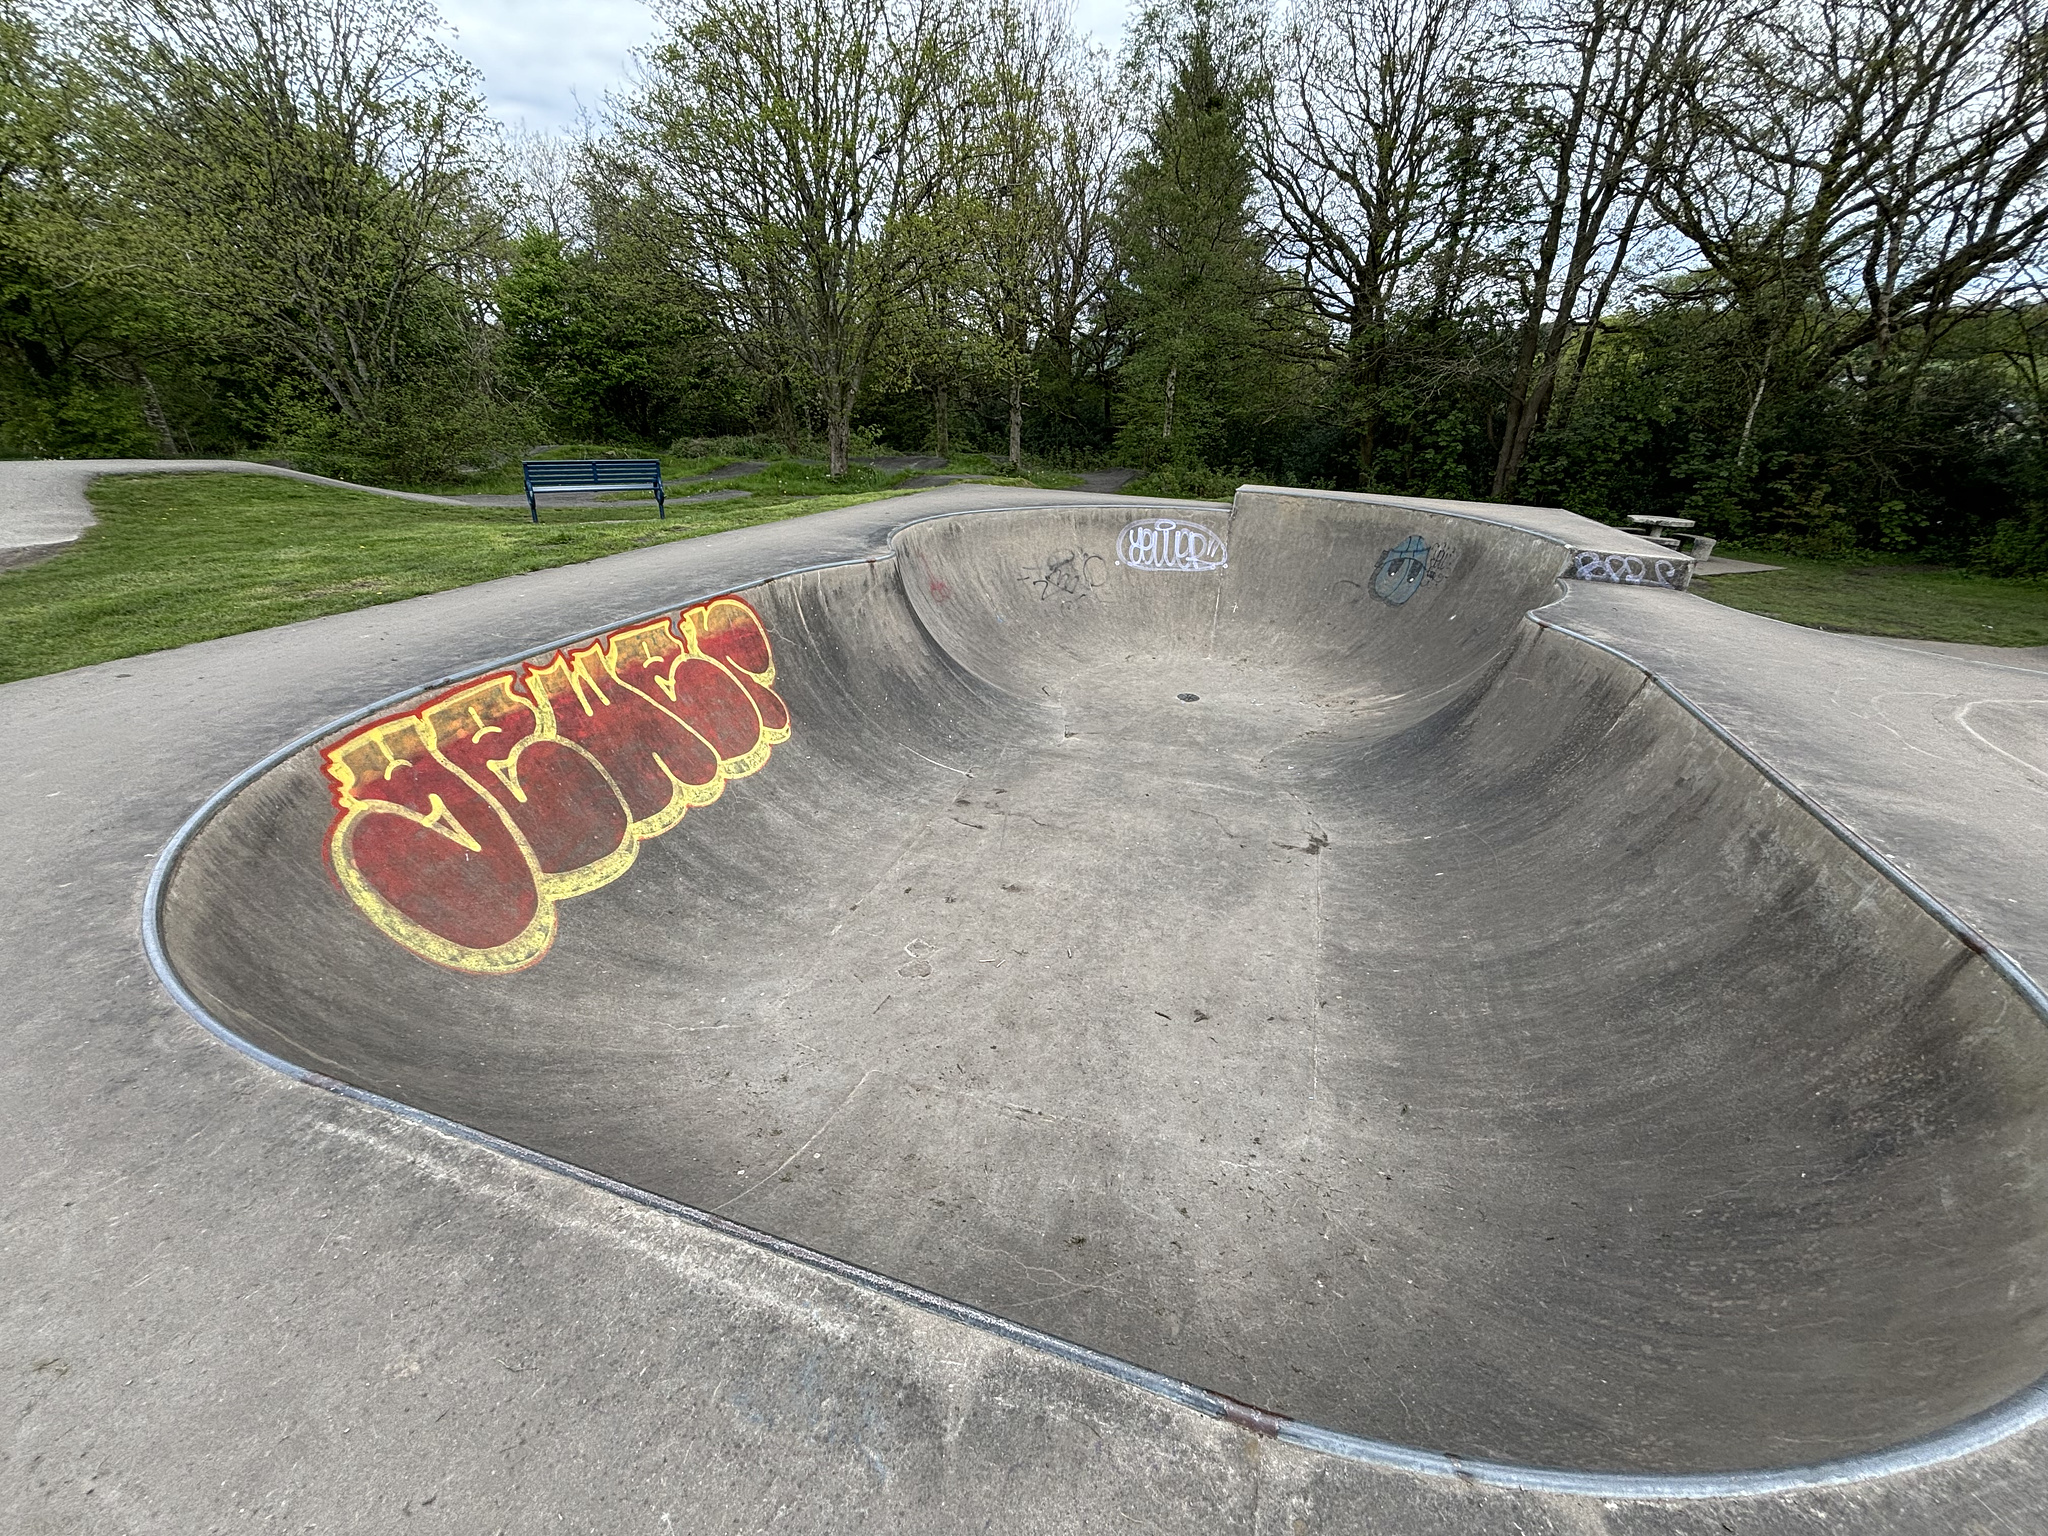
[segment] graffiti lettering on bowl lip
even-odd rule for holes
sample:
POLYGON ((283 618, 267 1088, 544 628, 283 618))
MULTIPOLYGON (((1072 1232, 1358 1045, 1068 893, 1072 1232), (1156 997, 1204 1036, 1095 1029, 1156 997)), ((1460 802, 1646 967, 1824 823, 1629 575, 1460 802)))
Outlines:
POLYGON ((1630 585, 1650 585, 1682 590, 1688 585, 1690 572, 1678 561, 1665 558, 1646 559, 1633 554, 1607 553, 1590 550, 1573 551, 1571 564, 1564 574, 1574 579, 1630 585))
POLYGON ((634 863, 640 845, 669 831, 690 811, 717 800, 728 782, 757 772, 790 733, 790 713, 775 690, 776 666, 766 628, 750 603, 729 595, 459 684, 394 715, 355 728, 321 753, 336 813, 326 837, 326 859, 340 889, 386 938, 436 965, 474 974, 506 974, 539 962, 555 940, 558 905, 611 883, 634 863))
POLYGON ((1043 601, 1055 596, 1070 597, 1086 597, 1103 584, 1108 574, 1107 562, 1101 557, 1078 548, 1055 550, 1047 556, 1041 569, 1026 572, 1020 579, 1032 587, 1043 601))
POLYGON ((1128 522, 1119 535, 1117 564, 1139 571, 1200 572, 1227 568, 1227 550, 1223 538, 1204 525, 1171 518, 1161 517, 1128 522))

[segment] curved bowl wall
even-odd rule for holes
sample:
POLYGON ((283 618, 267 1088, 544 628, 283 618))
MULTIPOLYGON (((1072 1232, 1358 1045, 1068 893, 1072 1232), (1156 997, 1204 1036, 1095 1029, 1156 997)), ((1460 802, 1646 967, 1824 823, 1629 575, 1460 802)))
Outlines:
POLYGON ((248 784, 186 845, 165 889, 161 943, 187 988, 231 1031, 289 1062, 1259 1408, 1359 1437, 1540 1467, 1674 1474, 1801 1466, 1933 1434, 2039 1378, 2048 1347, 2048 1034, 2021 992, 1632 665, 1524 616, 1556 595, 1559 545, 1510 527, 1385 507, 1271 495, 1177 528, 1114 506, 981 514, 909 526, 890 560, 772 579, 722 608, 683 592, 672 614, 342 728, 248 784))

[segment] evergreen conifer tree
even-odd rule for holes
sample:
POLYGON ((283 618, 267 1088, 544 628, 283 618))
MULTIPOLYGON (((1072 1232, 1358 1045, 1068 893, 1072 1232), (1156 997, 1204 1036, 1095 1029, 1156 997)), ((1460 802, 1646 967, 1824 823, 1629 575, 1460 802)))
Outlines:
POLYGON ((1253 221, 1254 161, 1247 139, 1247 83, 1232 66, 1249 52, 1233 42, 1230 16, 1206 0, 1168 10, 1153 11, 1141 26, 1133 63, 1165 76, 1152 126, 1123 178, 1116 232, 1123 281, 1115 302, 1130 351, 1122 372, 1120 452, 1137 464, 1218 465, 1249 460, 1260 431, 1286 403, 1285 298, 1253 221))

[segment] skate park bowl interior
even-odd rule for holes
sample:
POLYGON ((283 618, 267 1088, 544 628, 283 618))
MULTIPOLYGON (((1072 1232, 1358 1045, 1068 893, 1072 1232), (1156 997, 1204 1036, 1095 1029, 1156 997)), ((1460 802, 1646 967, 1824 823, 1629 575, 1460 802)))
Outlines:
POLYGON ((2048 1352, 2048 1037, 2031 983, 1625 658, 1530 616, 1560 596, 1561 544, 1527 527, 1353 497, 1244 491, 1233 510, 1158 520, 1112 504, 981 512, 908 525, 887 558, 781 575, 729 596, 711 592, 338 724, 237 782, 174 845, 153 917, 161 959, 203 1018, 290 1071, 399 1105, 1161 1389, 1334 1449, 1641 1479, 1793 1474, 2034 1417, 2048 1352))

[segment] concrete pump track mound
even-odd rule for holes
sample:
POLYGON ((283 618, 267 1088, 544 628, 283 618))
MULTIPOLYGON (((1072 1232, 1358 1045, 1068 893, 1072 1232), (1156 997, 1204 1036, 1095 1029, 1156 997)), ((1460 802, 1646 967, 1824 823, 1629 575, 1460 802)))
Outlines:
POLYGON ((901 528, 891 557, 775 575, 735 593, 710 592, 356 714, 258 764, 198 812, 159 865, 148 903, 151 958, 209 1027, 292 1074, 393 1107, 1280 1437, 1362 1459, 1536 1488, 1657 1496, 1735 1494, 1850 1480, 1955 1456, 2041 1418, 2048 1351, 2048 1047, 2042 994, 2018 968, 1636 663, 1541 618, 1565 573, 1657 575, 1656 550, 1561 514, 1247 490, 1232 510, 1065 504, 944 516, 901 528))

